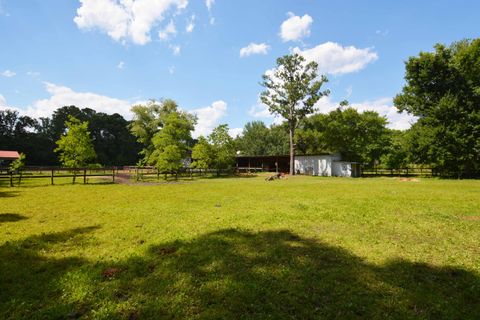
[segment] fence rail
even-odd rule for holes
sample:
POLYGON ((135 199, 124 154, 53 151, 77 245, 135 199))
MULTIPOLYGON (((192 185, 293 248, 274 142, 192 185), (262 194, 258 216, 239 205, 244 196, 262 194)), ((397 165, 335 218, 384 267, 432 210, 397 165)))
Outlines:
POLYGON ((15 186, 15 184, 21 185, 22 180, 33 179, 50 179, 50 184, 53 185, 56 178, 72 178, 72 183, 75 183, 77 178, 83 178, 83 183, 86 184, 89 177, 102 177, 111 178, 114 183, 117 169, 116 167, 95 168, 73 168, 51 167, 26 167, 16 171, 11 171, 7 168, 2 167, 0 170, 0 180, 8 180, 11 187, 15 186))
POLYGON ((437 174, 434 168, 426 167, 409 167, 393 169, 389 169, 374 167, 363 167, 362 170, 362 176, 366 177, 371 176, 424 176, 429 177, 436 176, 437 174))

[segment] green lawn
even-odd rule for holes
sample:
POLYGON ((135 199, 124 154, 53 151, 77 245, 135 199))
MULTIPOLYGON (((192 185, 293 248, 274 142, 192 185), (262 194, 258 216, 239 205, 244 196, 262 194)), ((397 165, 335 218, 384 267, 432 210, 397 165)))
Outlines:
POLYGON ((459 319, 479 319, 480 312, 480 181, 422 179, 417 182, 386 178, 363 179, 298 177, 266 183, 262 177, 249 178, 209 179, 157 185, 124 185, 102 184, 0 188, 0 319, 215 319, 355 318, 376 319, 394 318, 459 319))

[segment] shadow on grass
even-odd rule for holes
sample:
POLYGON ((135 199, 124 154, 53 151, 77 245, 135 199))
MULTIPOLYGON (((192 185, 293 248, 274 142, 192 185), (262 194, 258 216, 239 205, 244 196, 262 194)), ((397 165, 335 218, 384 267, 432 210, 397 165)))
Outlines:
POLYGON ((0 213, 0 223, 9 222, 14 222, 26 219, 28 219, 28 218, 22 215, 14 213, 0 213))
MULTIPOLYGON (((344 249, 306 238, 302 238, 288 231, 251 232, 232 229, 227 229, 201 236, 188 242, 180 241, 149 246, 143 255, 131 257, 123 261, 95 263, 78 258, 48 259, 38 253, 40 246, 25 248, 25 244, 32 242, 32 238, 0 247, 0 259, 7 262, 1 265, 1 286, 6 289, 0 293, 0 316, 23 318, 54 315, 59 318, 75 315, 96 318, 180 319, 189 318, 217 319, 352 318, 387 318, 476 319, 480 313, 480 279, 477 274, 460 268, 440 267, 399 260, 380 265, 370 264, 344 249), (73 289, 86 283, 91 291, 81 297, 73 289), (77 276, 66 277, 67 272, 77 276)), ((72 231, 65 234, 52 234, 39 242, 55 243, 66 237, 78 238, 86 231, 72 231)))

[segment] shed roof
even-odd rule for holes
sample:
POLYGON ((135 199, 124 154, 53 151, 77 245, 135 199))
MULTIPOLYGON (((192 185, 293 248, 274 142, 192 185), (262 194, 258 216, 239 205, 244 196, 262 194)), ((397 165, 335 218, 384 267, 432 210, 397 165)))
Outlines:
POLYGON ((12 151, 4 150, 0 150, 0 160, 11 160, 18 159, 19 157, 19 155, 18 151, 12 151))

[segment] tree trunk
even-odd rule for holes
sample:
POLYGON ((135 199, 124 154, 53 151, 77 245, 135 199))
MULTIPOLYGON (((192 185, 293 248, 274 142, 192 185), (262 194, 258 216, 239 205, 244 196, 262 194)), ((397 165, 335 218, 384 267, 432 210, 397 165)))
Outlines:
POLYGON ((295 175, 295 168, 294 164, 295 156, 294 135, 294 128, 291 124, 290 126, 289 133, 290 151, 290 170, 289 174, 291 175, 295 175))

